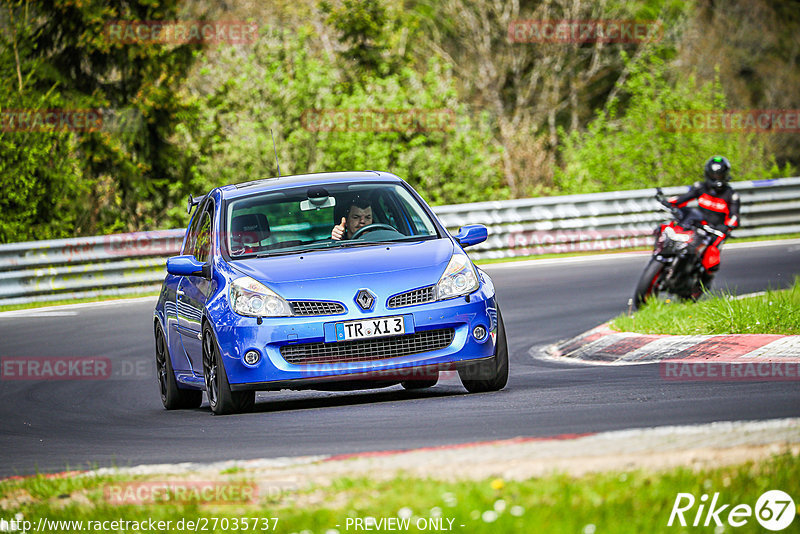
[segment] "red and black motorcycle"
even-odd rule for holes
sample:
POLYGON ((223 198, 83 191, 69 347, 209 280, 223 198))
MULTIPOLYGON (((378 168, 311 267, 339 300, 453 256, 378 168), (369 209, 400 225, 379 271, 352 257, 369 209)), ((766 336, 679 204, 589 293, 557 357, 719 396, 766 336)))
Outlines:
POLYGON ((702 295, 704 274, 719 264, 720 256, 718 246, 725 239, 726 234, 708 225, 699 209, 686 207, 675 207, 665 197, 659 187, 655 198, 673 215, 673 220, 662 225, 654 231, 655 239, 653 254, 637 284, 633 302, 637 309, 648 299, 661 293, 670 293, 681 299, 696 300, 702 295))

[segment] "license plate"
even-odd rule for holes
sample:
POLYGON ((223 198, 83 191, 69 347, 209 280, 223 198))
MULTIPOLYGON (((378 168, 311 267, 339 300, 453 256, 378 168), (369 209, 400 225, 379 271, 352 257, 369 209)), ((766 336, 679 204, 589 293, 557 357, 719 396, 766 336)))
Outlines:
POLYGON ((402 334, 405 332, 404 316, 393 316, 380 318, 335 323, 336 340, 340 341, 378 337, 388 336, 402 334))

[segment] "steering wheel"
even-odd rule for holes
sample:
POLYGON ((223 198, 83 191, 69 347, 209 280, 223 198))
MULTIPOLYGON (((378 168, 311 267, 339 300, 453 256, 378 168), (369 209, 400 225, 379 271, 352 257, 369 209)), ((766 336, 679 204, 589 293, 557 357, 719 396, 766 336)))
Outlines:
POLYGON ((385 230, 398 231, 390 225, 386 224, 379 223, 375 223, 363 227, 354 233, 351 239, 355 239, 359 238, 363 234, 374 230, 385 229, 385 230))

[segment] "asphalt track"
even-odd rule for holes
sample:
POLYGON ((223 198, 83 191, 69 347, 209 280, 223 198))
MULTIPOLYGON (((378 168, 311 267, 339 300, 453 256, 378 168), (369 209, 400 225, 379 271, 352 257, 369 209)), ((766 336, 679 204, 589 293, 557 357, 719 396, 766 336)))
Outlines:
MULTIPOLYGON (((661 380, 657 365, 598 367, 547 362, 532 357, 543 346, 578 334, 624 311, 637 279, 648 258, 646 254, 621 254, 598 257, 536 261, 484 267, 494 279, 507 327, 512 371, 508 386, 502 392, 468 395, 454 376, 427 391, 409 392, 398 387, 346 393, 288 392, 259 393, 254 413, 223 417, 212 417, 206 403, 198 410, 166 412, 161 406, 155 378, 151 319, 154 299, 0 315, 0 357, 59 356, 105 357, 127 366, 127 375, 114 380, 0 381, 0 477, 97 466, 210 461, 403 449, 526 436, 548 436, 654 426, 737 420, 756 420, 800 416, 800 382, 678 382, 661 380)), ((757 243, 728 246, 723 252, 723 266, 715 284, 743 293, 788 286, 800 271, 800 240, 773 244, 757 243)))

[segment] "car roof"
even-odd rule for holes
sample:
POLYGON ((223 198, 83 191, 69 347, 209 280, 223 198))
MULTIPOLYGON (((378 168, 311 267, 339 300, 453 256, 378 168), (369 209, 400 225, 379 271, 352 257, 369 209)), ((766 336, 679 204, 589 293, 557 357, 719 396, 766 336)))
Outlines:
POLYGON ((316 173, 269 178, 223 186, 219 188, 224 199, 229 199, 247 195, 258 192, 284 189, 288 187, 316 186, 334 183, 359 182, 403 182, 400 178, 390 173, 374 171, 350 171, 342 172, 316 173))

